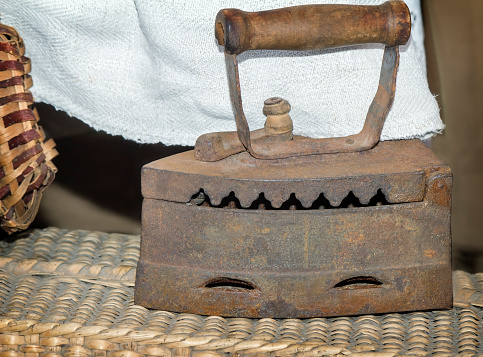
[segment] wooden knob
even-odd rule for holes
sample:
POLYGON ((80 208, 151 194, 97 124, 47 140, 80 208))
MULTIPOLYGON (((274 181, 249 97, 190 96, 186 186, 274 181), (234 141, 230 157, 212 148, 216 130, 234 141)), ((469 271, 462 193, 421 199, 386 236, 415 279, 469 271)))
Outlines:
POLYGON ((268 99, 264 101, 263 114, 267 117, 265 122, 264 129, 267 135, 273 135, 284 134, 289 133, 290 137, 292 135, 293 127, 293 123, 291 118, 288 113, 291 109, 289 102, 281 98, 277 97, 273 97, 268 99))

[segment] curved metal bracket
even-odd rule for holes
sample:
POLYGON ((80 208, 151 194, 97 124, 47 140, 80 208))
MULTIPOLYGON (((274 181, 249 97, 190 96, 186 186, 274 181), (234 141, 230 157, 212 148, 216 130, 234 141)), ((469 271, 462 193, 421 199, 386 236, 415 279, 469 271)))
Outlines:
POLYGON ((394 98, 399 57, 399 46, 385 46, 378 89, 368 112, 363 128, 360 133, 344 137, 317 139, 310 138, 266 144, 252 142, 249 127, 243 111, 238 67, 236 55, 225 54, 231 100, 235 114, 238 138, 249 153, 254 157, 260 159, 278 159, 297 156, 362 151, 370 149, 378 143, 385 120, 390 109, 394 98))
POLYGON ((205 134, 199 137, 195 146, 195 157, 202 161, 216 161, 226 157, 246 150, 254 157, 260 159, 278 159, 297 156, 338 153, 363 151, 373 148, 379 141, 381 132, 394 98, 399 57, 399 46, 385 46, 378 89, 367 114, 363 129, 357 134, 344 137, 317 139, 299 136, 293 138, 295 140, 287 140, 287 136, 277 135, 267 136, 263 129, 250 132, 249 126, 243 111, 238 66, 236 55, 225 53, 226 66, 228 74, 230 95, 236 122, 237 132, 222 132, 205 134))

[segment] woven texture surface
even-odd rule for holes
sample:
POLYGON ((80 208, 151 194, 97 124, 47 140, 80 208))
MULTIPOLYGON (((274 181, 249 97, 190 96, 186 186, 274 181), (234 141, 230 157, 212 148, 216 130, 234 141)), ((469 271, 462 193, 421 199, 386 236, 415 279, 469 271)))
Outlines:
POLYGON ((434 355, 448 356, 462 354, 470 356, 483 353, 480 343, 482 339, 483 274, 472 275, 459 271, 454 273, 455 308, 451 310, 370 316, 278 320, 211 317, 149 310, 133 304, 133 289, 136 263, 139 255, 139 236, 50 229, 27 232, 10 243, 0 241, 0 356, 28 355, 103 356, 137 356, 141 355, 164 356, 265 356, 337 356, 355 355, 364 356, 434 355))
POLYGON ((29 90, 33 83, 29 73, 31 69, 30 59, 24 56, 25 50, 23 41, 14 28, 0 24, 0 225, 6 232, 11 233, 26 229, 34 219, 38 210, 42 192, 53 180, 57 169, 50 160, 57 155, 53 139, 45 141, 45 135, 41 127, 37 123, 39 119, 37 111, 33 107, 33 97, 29 90))

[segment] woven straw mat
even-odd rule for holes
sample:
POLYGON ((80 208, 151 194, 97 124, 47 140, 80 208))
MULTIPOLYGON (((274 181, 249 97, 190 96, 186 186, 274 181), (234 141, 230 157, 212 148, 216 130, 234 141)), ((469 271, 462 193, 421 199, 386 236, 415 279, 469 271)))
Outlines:
POLYGON ((341 356, 460 355, 472 356, 483 353, 482 341, 483 297, 483 274, 472 275, 459 271, 454 273, 455 308, 451 310, 349 317, 275 320, 266 319, 225 318, 214 316, 201 316, 146 309, 133 303, 133 290, 136 264, 139 256, 139 236, 80 231, 73 231, 50 228, 23 233, 11 242, 0 242, 0 356, 199 356, 341 356))

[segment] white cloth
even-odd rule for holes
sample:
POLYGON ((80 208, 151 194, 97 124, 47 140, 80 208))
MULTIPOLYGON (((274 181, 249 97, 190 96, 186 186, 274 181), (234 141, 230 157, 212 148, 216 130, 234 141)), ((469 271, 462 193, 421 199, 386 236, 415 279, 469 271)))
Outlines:
MULTIPOLYGON (((234 7, 250 11, 313 3, 380 4, 383 0, 244 0, 181 1, 177 0, 0 0, 1 21, 16 28, 24 39, 28 55, 32 60, 34 85, 32 91, 36 100, 51 104, 99 130, 140 142, 191 145, 201 133, 236 129, 229 96, 223 52, 214 40, 214 17, 221 8, 234 7)), ((292 105, 291 115, 294 121, 295 133, 315 137, 343 136, 357 133, 361 128, 377 87, 384 46, 370 45, 307 53, 275 52, 249 52, 239 56, 242 93, 245 112, 252 131, 263 126, 262 105, 266 98, 277 96, 287 99, 292 105)), ((425 72, 419 0, 412 0, 408 2, 413 14, 413 36, 408 45, 402 47, 395 100, 382 133, 382 140, 416 137, 427 138, 443 129, 437 103, 429 91, 425 72)))

